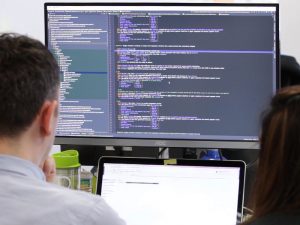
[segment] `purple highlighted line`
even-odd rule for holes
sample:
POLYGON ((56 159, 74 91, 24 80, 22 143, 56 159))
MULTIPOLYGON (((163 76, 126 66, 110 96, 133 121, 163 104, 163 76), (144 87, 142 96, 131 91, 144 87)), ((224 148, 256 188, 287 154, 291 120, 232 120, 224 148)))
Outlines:
MULTIPOLYGON (((159 52, 162 53, 174 53, 178 52, 193 53, 228 53, 237 54, 235 53, 242 54, 273 54, 276 52, 272 51, 250 51, 246 50, 244 51, 226 50, 159 50, 159 52)), ((158 50, 115 50, 118 52, 122 52, 126 53, 131 52, 147 52, 152 51, 157 52, 158 50)))
POLYGON ((274 51, 240 51, 224 50, 188 50, 190 51, 182 50, 177 50, 173 51, 167 50, 163 50, 160 52, 164 53, 175 52, 185 52, 202 53, 239 53, 256 54, 274 54, 274 51))
POLYGON ((84 74, 82 73, 87 74, 107 74, 107 72, 103 72, 102 71, 100 72, 99 72, 95 71, 97 72, 91 71, 70 71, 68 72, 80 73, 84 74))

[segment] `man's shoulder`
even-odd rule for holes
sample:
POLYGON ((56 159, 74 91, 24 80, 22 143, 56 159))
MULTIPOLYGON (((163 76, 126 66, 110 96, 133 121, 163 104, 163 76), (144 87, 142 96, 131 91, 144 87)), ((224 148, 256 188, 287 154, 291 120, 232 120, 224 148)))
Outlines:
MULTIPOLYGON (((27 177, 20 176, 17 181, 8 184, 1 180, 0 185, 1 194, 0 195, 0 201, 6 202, 5 206, 0 207, 0 224, 36 224, 36 220, 41 222, 38 224, 62 224, 111 225, 125 225, 124 221, 120 219, 116 212, 99 196, 88 193, 82 191, 72 190, 65 188, 36 179, 24 179, 27 177), (10 212, 19 212, 13 217, 10 216, 10 212)), ((5 179, 5 181, 11 180, 13 179, 5 179)))
POLYGON ((69 189, 52 184, 48 184, 45 188, 46 195, 54 201, 56 205, 64 205, 67 207, 75 208, 78 207, 81 209, 91 210, 88 208, 93 208, 97 206, 109 207, 106 203, 100 196, 89 193, 82 191, 69 189))
POLYGON ((46 202, 52 202, 53 206, 59 210, 63 211, 63 214, 68 213, 74 220, 83 222, 86 224, 90 224, 121 225, 125 224, 123 220, 120 219, 118 215, 100 196, 85 192, 81 191, 68 189, 51 184, 44 185, 46 202))

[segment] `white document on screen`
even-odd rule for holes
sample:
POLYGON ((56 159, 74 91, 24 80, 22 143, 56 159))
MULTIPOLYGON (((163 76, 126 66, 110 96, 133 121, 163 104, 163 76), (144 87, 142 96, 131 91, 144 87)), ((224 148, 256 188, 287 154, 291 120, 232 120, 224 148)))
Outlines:
POLYGON ((103 177, 102 196, 119 214, 126 221, 128 225, 165 225, 169 224, 176 225, 199 225, 199 223, 207 225, 214 225, 218 224, 227 225, 235 225, 237 216, 238 195, 239 181, 239 168, 216 168, 188 167, 153 165, 111 165, 105 165, 105 172, 103 177))

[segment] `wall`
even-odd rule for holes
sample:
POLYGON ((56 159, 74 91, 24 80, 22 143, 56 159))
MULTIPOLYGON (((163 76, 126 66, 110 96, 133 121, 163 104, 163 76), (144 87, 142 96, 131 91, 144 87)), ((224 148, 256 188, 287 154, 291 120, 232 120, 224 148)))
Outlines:
POLYGON ((300 16, 299 11, 300 13, 300 1, 292 0, 280 0, 280 27, 281 31, 280 35, 281 41, 281 52, 284 54, 288 54, 296 57, 298 62, 300 63, 300 31, 299 26, 300 16))
MULTIPOLYGON (((43 5, 46 0, 0 0, 0 32, 12 31, 24 34, 27 34, 44 42, 44 20, 43 5)), ((280 35, 281 41, 281 49, 283 54, 289 54, 295 56, 300 63, 300 44, 298 43, 300 39, 300 29, 297 29, 299 25, 297 23, 300 19, 299 11, 300 13, 300 1, 292 0, 280 0, 280 25, 281 31, 280 35)), ((69 1, 76 2, 84 2, 81 0, 49 0, 46 2, 65 2, 69 1)), ((201 2, 216 2, 216 0, 202 0, 201 2)), ((237 0, 240 2, 255 2, 251 0, 237 0)), ((265 0, 263 1, 256 1, 259 2, 278 2, 276 1, 265 0)), ((102 0, 89 0, 89 2, 98 2, 102 0)), ((154 2, 154 0, 145 0, 148 1, 154 2)), ((225 0, 218 0, 223 2, 225 0)), ((162 2, 162 0, 156 2, 162 2)), ((233 0, 226 0, 229 1, 233 0)))

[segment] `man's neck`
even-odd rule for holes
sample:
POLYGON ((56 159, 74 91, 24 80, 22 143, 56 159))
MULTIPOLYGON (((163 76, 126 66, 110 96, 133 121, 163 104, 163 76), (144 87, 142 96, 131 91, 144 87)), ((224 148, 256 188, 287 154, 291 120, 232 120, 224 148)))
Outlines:
POLYGON ((37 155, 34 154, 35 151, 33 145, 32 147, 28 141, 27 143, 21 135, 20 137, 16 137, 12 138, 8 137, 0 138, 0 154, 13 156, 27 160, 37 165, 40 163, 38 158, 37 160, 37 155))

